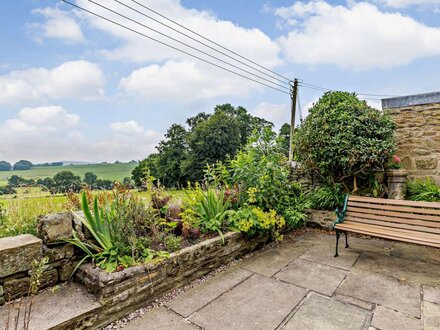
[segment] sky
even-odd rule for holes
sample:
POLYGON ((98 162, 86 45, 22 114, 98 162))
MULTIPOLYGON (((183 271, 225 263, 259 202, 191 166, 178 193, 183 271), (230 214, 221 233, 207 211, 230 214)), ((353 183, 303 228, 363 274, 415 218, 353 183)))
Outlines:
MULTIPOLYGON (((95 162, 140 160, 155 151, 155 147, 172 123, 184 124, 186 118, 202 111, 211 113, 215 105, 226 103, 243 106, 253 114, 272 121, 277 129, 290 118, 290 96, 229 73, 58 1, 40 0, 4 1, 0 16, 0 153, 0 159, 12 162, 23 159, 39 162, 70 160, 95 162)), ((288 78, 334 90, 345 90, 362 94, 409 95, 440 90, 440 0, 306 1, 225 0, 219 1, 185 0, 136 0, 139 2, 246 57, 288 78)), ((165 21, 131 0, 94 0, 100 4, 140 22, 143 26, 126 20, 87 0, 70 0, 76 4, 124 24, 129 27, 222 65, 227 65, 148 30, 145 26, 153 28, 225 60, 223 56, 143 16, 141 12, 165 21), (121 3, 137 9, 133 11, 121 3)), ((308 108, 322 96, 322 91, 299 86, 300 110, 305 117, 308 108)), ((370 105, 380 108, 379 96, 371 96, 370 105)), ((236 63, 242 70, 248 68, 236 63)))

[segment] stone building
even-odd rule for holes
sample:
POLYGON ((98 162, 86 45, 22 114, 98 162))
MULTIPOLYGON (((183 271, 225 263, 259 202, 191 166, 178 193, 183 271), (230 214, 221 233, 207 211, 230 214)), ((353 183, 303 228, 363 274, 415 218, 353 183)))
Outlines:
POLYGON ((398 127, 396 133, 396 139, 398 147, 396 154, 401 157, 405 169, 409 171, 410 177, 418 179, 432 178, 438 184, 440 184, 440 92, 430 93, 392 98, 382 99, 382 108, 391 115, 398 127))

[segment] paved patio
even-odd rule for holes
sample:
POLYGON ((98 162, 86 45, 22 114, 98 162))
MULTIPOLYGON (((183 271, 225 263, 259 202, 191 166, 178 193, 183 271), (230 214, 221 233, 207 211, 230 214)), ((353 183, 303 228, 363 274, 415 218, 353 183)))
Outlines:
POLYGON ((440 329, 440 249, 436 249, 377 239, 363 239, 349 237, 350 249, 345 249, 341 243, 340 258, 333 258, 335 236, 309 233, 291 242, 287 242, 247 260, 180 295, 174 300, 129 323, 125 329, 317 329, 440 329))

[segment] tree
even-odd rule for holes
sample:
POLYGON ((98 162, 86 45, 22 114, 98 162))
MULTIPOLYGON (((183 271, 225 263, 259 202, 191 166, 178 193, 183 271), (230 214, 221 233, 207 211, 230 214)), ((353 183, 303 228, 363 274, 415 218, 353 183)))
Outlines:
POLYGON ((237 119, 228 115, 222 111, 218 111, 208 119, 198 124, 192 133, 189 137, 189 153, 188 157, 182 165, 182 172, 192 181, 198 181, 203 179, 203 173, 206 165, 225 160, 227 156, 234 157, 240 146, 241 139, 240 128, 238 124, 237 119))
POLYGON ((0 161, 0 171, 10 171, 12 168, 11 164, 8 162, 4 161, 0 161))
POLYGON ((87 185, 92 186, 94 185, 97 179, 97 175, 91 172, 86 172, 84 175, 83 183, 84 181, 87 185))
POLYGON ((30 161, 25 160, 21 160, 17 162, 16 162, 13 167, 14 170, 29 170, 31 169, 33 165, 30 161))
POLYGON ((287 156, 289 155, 290 141, 290 133, 291 125, 290 125, 286 123, 281 126, 278 137, 280 146, 284 154, 287 156))
POLYGON ((132 174, 132 178, 135 183, 137 187, 141 187, 144 185, 146 180, 150 174, 150 173, 149 169, 147 165, 148 164, 147 159, 144 160, 139 162, 139 164, 133 169, 132 174))
POLYGON ((181 163, 185 160, 188 147, 187 144, 187 136, 188 134, 184 127, 180 125, 175 124, 170 127, 165 135, 166 139, 160 142, 157 148, 158 152, 158 156, 156 160, 156 164, 157 170, 154 176, 166 186, 170 187, 171 186, 180 185, 184 184, 186 179, 181 170, 181 163))
POLYGON ((70 192, 78 192, 80 191, 82 186, 81 179, 79 176, 75 176, 72 172, 68 171, 62 171, 58 173, 53 177, 54 184, 54 188, 55 192, 59 192, 63 193, 70 192))
POLYGON ((359 100, 354 93, 342 92, 326 92, 318 102, 313 105, 307 118, 295 132, 294 141, 294 149, 295 159, 301 163, 305 169, 317 174, 326 182, 332 184, 336 182, 342 183, 347 191, 351 182, 354 193, 358 190, 357 177, 369 177, 374 169, 383 169, 384 164, 393 153, 395 149, 395 143, 393 139, 395 125, 387 114, 371 107, 364 101, 359 100))

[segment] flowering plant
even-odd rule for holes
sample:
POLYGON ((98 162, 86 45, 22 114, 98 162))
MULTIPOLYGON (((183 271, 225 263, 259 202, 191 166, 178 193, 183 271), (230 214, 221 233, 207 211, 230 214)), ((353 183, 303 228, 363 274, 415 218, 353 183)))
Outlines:
POLYGON ((402 163, 401 158, 396 155, 394 155, 392 159, 388 164, 388 168, 391 169, 401 169, 402 167, 402 163))

